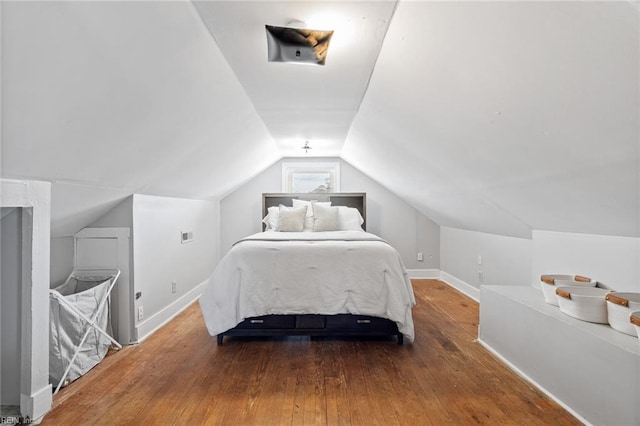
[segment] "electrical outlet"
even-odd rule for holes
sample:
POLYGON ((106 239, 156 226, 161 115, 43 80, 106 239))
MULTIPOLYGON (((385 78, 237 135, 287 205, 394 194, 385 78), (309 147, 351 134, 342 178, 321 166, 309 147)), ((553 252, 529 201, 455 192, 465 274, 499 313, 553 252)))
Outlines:
POLYGON ((424 260, 423 253, 419 252, 418 254, 417 252, 417 261, 422 261, 424 260))
POLYGON ((478 271, 478 280, 479 282, 483 282, 483 273, 482 271, 478 271))
POLYGON ((176 293, 177 291, 177 285, 176 281, 172 281, 171 286, 172 284, 172 293, 176 293))
POLYGON ((144 316, 143 306, 141 305, 142 306, 138 306, 138 321, 139 321, 143 320, 144 316))

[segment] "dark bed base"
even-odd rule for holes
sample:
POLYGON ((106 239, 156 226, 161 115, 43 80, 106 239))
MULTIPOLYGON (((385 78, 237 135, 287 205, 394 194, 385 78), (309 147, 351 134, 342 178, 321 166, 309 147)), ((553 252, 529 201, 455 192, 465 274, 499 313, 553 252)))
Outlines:
POLYGON ((224 336, 248 336, 252 337, 267 336, 297 336, 301 335, 310 336, 383 336, 396 335, 399 346, 403 344, 403 336, 398 330, 396 323, 388 319, 361 315, 340 314, 336 315, 271 315, 248 318, 233 328, 217 335, 217 344, 222 345, 224 336))

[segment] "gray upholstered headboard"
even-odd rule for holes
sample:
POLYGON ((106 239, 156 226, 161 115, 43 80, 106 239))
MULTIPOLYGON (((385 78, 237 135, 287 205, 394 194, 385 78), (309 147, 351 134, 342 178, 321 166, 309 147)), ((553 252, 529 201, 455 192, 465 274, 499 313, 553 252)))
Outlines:
POLYGON ((325 202, 330 200, 333 206, 343 206, 352 207, 358 209, 364 220, 362 227, 366 231, 366 193, 263 193, 262 212, 262 217, 266 216, 269 207, 283 205, 291 207, 293 199, 325 202))

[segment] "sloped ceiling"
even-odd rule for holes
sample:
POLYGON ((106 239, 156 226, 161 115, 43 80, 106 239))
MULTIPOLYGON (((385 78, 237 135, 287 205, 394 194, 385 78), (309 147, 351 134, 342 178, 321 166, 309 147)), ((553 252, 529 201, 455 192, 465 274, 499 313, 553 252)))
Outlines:
POLYGON ((225 193, 280 158, 280 153, 238 80, 204 26, 192 4, 188 2, 2 2, 2 176, 52 181, 52 234, 56 236, 73 234, 99 217, 127 196, 134 193, 199 198, 215 197, 225 193))
POLYGON ((535 229, 631 236, 640 236, 639 10, 636 2, 396 2, 392 1, 194 2, 6 2, 2 2, 2 173, 4 177, 52 180, 52 233, 56 236, 75 233, 132 193, 199 198, 220 197, 285 155, 292 155, 305 138, 319 141, 310 155, 338 155, 443 225, 526 238, 535 229), (286 25, 289 20, 307 20, 313 11, 334 14, 357 29, 354 43, 330 48, 325 68, 266 63, 264 24, 286 25))
POLYGON ((257 111, 284 156, 302 155, 301 146, 308 141, 315 156, 338 156, 365 92, 396 4, 390 1, 351 2, 303 1, 294 2, 288 1, 196 1, 195 5, 216 42, 252 101, 257 111), (325 66, 318 66, 268 62, 265 24, 297 27, 301 22, 310 29, 334 31, 328 51, 325 66))
POLYGON ((630 236, 638 236, 640 191, 639 186, 640 117, 639 100, 639 29, 638 10, 626 2, 401 2, 396 10, 368 90, 342 152, 343 158, 378 180, 442 225, 528 238, 534 229, 630 236))

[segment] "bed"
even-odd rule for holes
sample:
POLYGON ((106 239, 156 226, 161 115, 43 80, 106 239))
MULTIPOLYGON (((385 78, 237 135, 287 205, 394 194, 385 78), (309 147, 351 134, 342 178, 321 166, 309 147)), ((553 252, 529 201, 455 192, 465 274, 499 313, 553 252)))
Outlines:
POLYGON ((383 239, 366 231, 366 193, 272 194, 267 192, 263 197, 263 231, 238 240, 222 259, 209 279, 199 300, 208 331, 221 345, 225 336, 396 336, 399 344, 414 338, 411 310, 415 303, 411 282, 398 252, 383 239))

